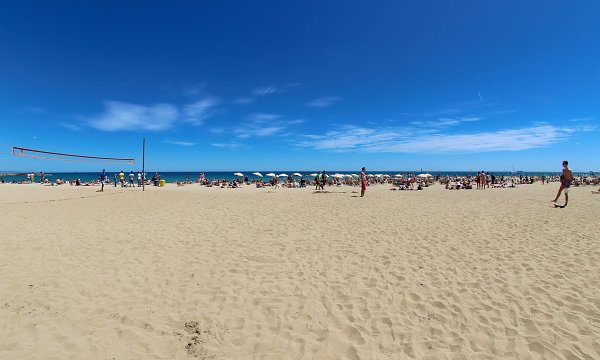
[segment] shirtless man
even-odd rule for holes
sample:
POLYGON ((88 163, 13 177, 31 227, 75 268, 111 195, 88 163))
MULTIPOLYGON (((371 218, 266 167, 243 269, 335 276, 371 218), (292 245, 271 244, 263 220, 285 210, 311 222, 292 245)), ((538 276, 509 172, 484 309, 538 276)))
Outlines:
POLYGON ((564 160, 562 163, 563 171, 562 169, 562 174, 560 177, 560 186, 557 194, 554 200, 555 206, 560 207, 556 203, 564 189, 565 197, 565 203, 562 207, 566 207, 568 203, 568 194, 571 184, 573 180, 573 176, 572 172, 568 166, 568 161, 564 160))

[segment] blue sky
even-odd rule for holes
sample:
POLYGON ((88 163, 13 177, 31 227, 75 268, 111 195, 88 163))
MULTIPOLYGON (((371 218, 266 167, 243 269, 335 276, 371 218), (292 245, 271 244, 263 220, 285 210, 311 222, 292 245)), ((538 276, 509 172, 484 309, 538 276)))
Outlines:
POLYGON ((0 170, 45 171, 95 171, 102 167, 115 171, 122 166, 37 160, 7 156, 12 145, 88 155, 141 158, 142 137, 147 137, 147 168, 164 171, 310 169, 354 170, 364 166, 374 170, 428 170, 512 169, 538 171, 560 170, 560 161, 568 158, 576 171, 600 170, 597 147, 600 112, 600 21, 600 6, 594 1, 501 1, 383 1, 372 3, 340 1, 104 1, 93 4, 77 1, 20 1, 5 5, 0 15, 0 170))

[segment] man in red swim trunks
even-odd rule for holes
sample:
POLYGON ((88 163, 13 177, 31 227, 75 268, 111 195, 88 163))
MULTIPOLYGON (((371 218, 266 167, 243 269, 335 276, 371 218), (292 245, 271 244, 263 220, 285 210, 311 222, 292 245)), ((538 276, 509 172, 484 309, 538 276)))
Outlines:
POLYGON ((362 166, 362 170, 360 175, 361 185, 361 197, 365 197, 364 196, 366 189, 367 183, 366 172, 366 168, 362 166))

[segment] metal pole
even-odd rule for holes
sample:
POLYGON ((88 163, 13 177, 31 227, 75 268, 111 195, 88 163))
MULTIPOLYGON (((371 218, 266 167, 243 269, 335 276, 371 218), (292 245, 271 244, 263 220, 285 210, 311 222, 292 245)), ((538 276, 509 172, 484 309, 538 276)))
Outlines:
POLYGON ((143 138, 143 148, 142 167, 142 177, 143 191, 145 191, 145 154, 146 140, 147 139, 143 138))

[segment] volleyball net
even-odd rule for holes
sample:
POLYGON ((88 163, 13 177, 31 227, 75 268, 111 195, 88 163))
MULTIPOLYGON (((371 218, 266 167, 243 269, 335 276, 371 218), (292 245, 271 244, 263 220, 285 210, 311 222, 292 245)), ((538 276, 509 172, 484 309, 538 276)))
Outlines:
POLYGON ((131 158, 123 158, 107 157, 83 155, 63 153, 32 149, 12 146, 12 155, 15 156, 39 159, 60 161, 73 162, 111 163, 128 164, 135 164, 135 159, 131 158))

